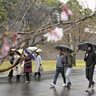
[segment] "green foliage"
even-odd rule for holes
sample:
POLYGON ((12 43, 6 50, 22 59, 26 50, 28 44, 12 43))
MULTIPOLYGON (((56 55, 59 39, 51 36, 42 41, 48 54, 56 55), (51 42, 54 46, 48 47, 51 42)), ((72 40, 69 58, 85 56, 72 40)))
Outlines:
POLYGON ((0 21, 4 21, 6 19, 7 15, 6 13, 7 13, 5 9, 1 8, 0 9, 0 21))
POLYGON ((6 9, 5 9, 3 4, 3 0, 0 0, 0 21, 4 21, 7 15, 7 13, 6 9))
POLYGON ((58 0, 40 0, 43 2, 52 7, 58 5, 58 0))
MULTIPOLYGON (((54 60, 43 60, 42 63, 43 69, 44 67, 44 72, 47 71, 54 71, 56 68, 56 61, 54 60)), ((76 60, 76 65, 78 65, 73 68, 77 69, 81 69, 84 68, 85 62, 82 60, 76 60)), ((2 69, 7 68, 11 66, 9 62, 10 61, 8 61, 4 62, 1 66, 0 64, 0 69, 2 69)), ((32 69, 34 73, 35 71, 35 62, 32 62, 32 69)))
POLYGON ((87 8, 88 9, 83 9, 82 6, 80 6, 78 1, 76 0, 69 0, 67 4, 74 14, 76 20, 76 17, 79 18, 83 16, 86 16, 90 14, 91 12, 91 10, 87 8))
POLYGON ((14 10, 15 7, 19 0, 0 0, 0 21, 3 21, 7 19, 8 17, 9 12, 10 14, 10 10, 14 10))

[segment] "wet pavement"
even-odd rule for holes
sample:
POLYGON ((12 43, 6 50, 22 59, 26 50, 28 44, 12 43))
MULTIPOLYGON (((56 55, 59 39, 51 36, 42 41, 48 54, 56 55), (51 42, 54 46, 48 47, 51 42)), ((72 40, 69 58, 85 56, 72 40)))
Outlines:
MULTIPOLYGON (((63 78, 59 77, 57 83, 56 88, 50 88, 50 82, 51 84, 53 80, 53 76, 55 75, 51 74, 52 75, 46 74, 49 75, 45 77, 47 77, 46 79, 43 75, 42 78, 40 81, 36 80, 36 82, 32 77, 32 81, 29 83, 24 83, 22 80, 20 83, 16 83, 14 79, 12 83, 8 83, 8 81, 3 79, 0 79, 0 96, 96 96, 95 91, 94 94, 89 94, 85 92, 88 83, 85 77, 85 74, 82 72, 77 74, 72 74, 71 79, 72 77, 72 85, 71 89, 69 89, 62 87, 62 79, 63 78)), ((94 80, 96 81, 96 75, 95 77, 96 72, 94 75, 95 76, 94 80)), ((94 90, 96 90, 96 86, 95 85, 94 90)))

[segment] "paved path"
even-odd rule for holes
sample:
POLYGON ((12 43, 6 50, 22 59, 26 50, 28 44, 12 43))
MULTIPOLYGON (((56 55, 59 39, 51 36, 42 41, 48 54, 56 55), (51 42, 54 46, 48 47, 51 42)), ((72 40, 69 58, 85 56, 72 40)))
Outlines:
MULTIPOLYGON (((87 81, 85 78, 85 76, 83 72, 82 72, 78 74, 72 74, 71 79, 72 77, 72 87, 69 91, 67 88, 62 87, 62 78, 60 77, 59 76, 58 80, 55 90, 54 88, 52 89, 50 88, 50 84, 53 80, 53 75, 47 76, 50 78, 43 79, 39 81, 38 80, 36 81, 32 79, 33 80, 29 83, 24 83, 22 80, 21 83, 16 83, 14 80, 13 83, 8 83, 5 79, 5 81, 2 79, 0 79, 0 96, 96 96, 96 94, 95 93, 91 95, 85 92, 85 90, 87 87, 88 82, 87 81)), ((96 73, 94 74, 95 78, 94 78, 96 82, 96 77, 95 75, 96 73)), ((96 90, 96 86, 94 89, 96 90)), ((42 78, 44 78, 43 76, 42 78)))

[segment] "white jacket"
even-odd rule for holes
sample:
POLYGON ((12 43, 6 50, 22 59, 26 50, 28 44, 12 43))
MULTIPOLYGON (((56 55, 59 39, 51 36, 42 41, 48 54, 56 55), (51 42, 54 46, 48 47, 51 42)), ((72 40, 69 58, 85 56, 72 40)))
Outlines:
MULTIPOLYGON (((21 69, 21 64, 20 64, 16 65, 16 67, 14 69, 14 75, 20 75, 22 70, 21 69)), ((20 56, 16 54, 14 56, 14 64, 20 57, 20 56)))
POLYGON ((41 62, 42 60, 40 55, 39 54, 36 58, 35 56, 35 61, 36 67, 35 68, 35 72, 38 72, 40 67, 41 62))

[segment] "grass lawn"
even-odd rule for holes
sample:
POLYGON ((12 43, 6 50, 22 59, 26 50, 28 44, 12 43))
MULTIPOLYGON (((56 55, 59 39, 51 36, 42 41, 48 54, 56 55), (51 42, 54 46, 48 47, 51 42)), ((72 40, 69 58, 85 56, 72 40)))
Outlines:
MULTIPOLYGON (((44 69, 44 71, 51 71, 55 70, 56 66, 56 62, 53 60, 44 60, 43 62, 42 60, 42 65, 44 69)), ((85 64, 83 60, 77 60, 76 62, 76 66, 73 68, 80 69, 84 68, 85 64)), ((9 62, 5 61, 7 62, 4 62, 4 63, 0 65, 0 69, 9 67, 10 66, 11 66, 9 62)), ((33 60, 32 66, 33 72, 35 69, 35 64, 33 60)))
POLYGON ((12 65, 7 61, 6 61, 0 65, 0 69, 4 69, 10 67, 12 65))

